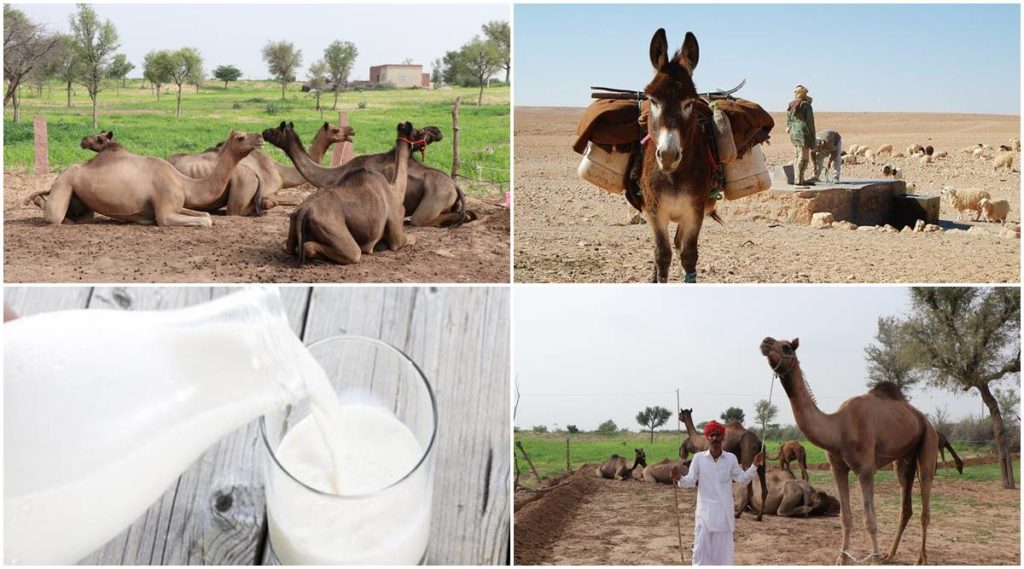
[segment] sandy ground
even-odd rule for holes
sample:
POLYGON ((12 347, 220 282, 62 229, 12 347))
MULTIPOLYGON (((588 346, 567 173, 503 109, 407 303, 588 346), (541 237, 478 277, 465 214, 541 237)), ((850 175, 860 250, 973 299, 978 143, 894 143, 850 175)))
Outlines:
MULTIPOLYGON (((833 229, 819 230, 750 214, 747 198, 720 204, 719 211, 726 221, 725 227, 707 220, 700 235, 699 283, 730 282, 1004 283, 1020 281, 1020 240, 1001 237, 999 224, 976 222, 956 223, 956 211, 944 202, 940 213, 943 228, 972 231, 894 234, 833 229)), ((515 281, 520 282, 649 282, 653 268, 653 239, 647 225, 624 225, 634 212, 622 196, 609 194, 575 176, 580 157, 570 149, 581 108, 515 108, 515 281)), ((898 151, 916 142, 950 154, 928 165, 912 159, 882 158, 875 164, 843 165, 843 179, 880 179, 883 162, 903 168, 905 182, 917 184, 917 193, 938 195, 943 186, 984 188, 996 199, 1010 200, 1010 220, 1020 222, 1020 153, 1015 154, 1013 171, 994 170, 991 160, 973 159, 958 149, 981 142, 997 146, 1020 134, 1019 117, 980 115, 817 112, 818 130, 834 129, 842 134, 845 147, 863 143, 875 148, 888 142, 898 151)), ((771 144, 764 149, 769 166, 791 162, 793 149, 784 130, 784 115, 772 114, 776 121, 771 144)), ((669 280, 681 281, 681 269, 676 255, 669 280)))
MULTIPOLYGON (((502 196, 467 200, 467 208, 481 214, 481 218, 455 229, 439 228, 407 228, 418 242, 397 252, 385 251, 362 257, 358 264, 345 266, 312 261, 298 268, 295 259, 285 254, 283 246, 292 206, 278 206, 259 218, 215 215, 213 228, 162 228, 123 223, 99 216, 87 224, 51 226, 44 223, 39 208, 22 203, 33 192, 47 189, 57 175, 33 175, 5 172, 4 177, 4 270, 6 282, 299 282, 306 283, 329 282, 509 282, 509 214, 502 196)), ((297 203, 309 193, 298 188, 281 192, 297 203)))
MULTIPOLYGON (((680 565, 677 526, 673 514, 673 489, 669 486, 636 481, 614 481, 594 478, 592 464, 573 475, 569 484, 546 493, 544 497, 515 509, 515 564, 592 565, 680 565)), ((1002 490, 1000 482, 972 482, 943 479, 933 485, 931 521, 928 531, 928 563, 934 565, 1020 565, 1020 490, 1002 490)), ((735 524, 735 565, 830 565, 835 562, 842 534, 838 517, 788 518, 766 515, 759 523, 747 512, 735 524)), ((898 487, 894 482, 876 483, 875 500, 880 548, 887 553, 898 521, 898 487)), ((916 563, 921 537, 918 499, 897 553, 896 564, 910 565, 916 563)), ((871 552, 871 542, 864 527, 859 488, 851 486, 854 528, 851 534, 851 553, 861 559, 871 552)), ((678 495, 685 563, 689 565, 693 540, 693 515, 696 491, 679 489, 678 495)), ((834 487, 830 484, 821 488, 835 496, 834 487)))

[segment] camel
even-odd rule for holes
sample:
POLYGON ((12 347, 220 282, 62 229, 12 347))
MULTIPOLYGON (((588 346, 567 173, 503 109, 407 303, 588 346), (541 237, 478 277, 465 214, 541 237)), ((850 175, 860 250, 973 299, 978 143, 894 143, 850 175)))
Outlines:
MULTIPOLYGON (((233 174, 226 193, 219 201, 194 207, 206 211, 213 212, 225 207, 228 215, 260 215, 263 211, 277 206, 280 202, 274 198, 281 189, 295 187, 306 182, 294 167, 285 165, 260 152, 253 152, 243 160, 233 174)), ((208 175, 216 166, 219 145, 199 153, 171 155, 167 160, 179 171, 191 177, 202 177, 208 175)), ((326 121, 317 132, 309 150, 310 158, 319 163, 329 147, 334 143, 351 141, 354 131, 351 127, 334 126, 326 121)))
POLYGON ((791 440, 783 443, 777 455, 768 457, 771 460, 779 460, 780 466, 783 470, 790 471, 790 462, 797 461, 801 471, 801 476, 804 481, 809 480, 807 472, 806 451, 798 441, 791 440))
MULTIPOLYGON (((113 131, 102 131, 96 135, 87 136, 82 138, 80 144, 81 148, 91 150, 98 153, 108 149, 118 149, 122 148, 120 144, 115 142, 113 131)), ((72 223, 80 223, 88 221, 94 217, 93 212, 86 207, 78 198, 72 195, 65 216, 65 222, 72 223)), ((34 193, 24 200, 26 205, 31 203, 42 207, 50 193, 50 188, 34 193)), ((59 177, 75 175, 70 173, 73 168, 69 168, 59 177)))
MULTIPOLYGON (((329 186, 310 196, 292 212, 285 250, 298 257, 300 266, 307 258, 322 258, 341 264, 357 263, 362 255, 371 253, 378 242, 384 240, 392 251, 415 242, 414 237, 404 233, 402 201, 407 181, 407 166, 412 144, 409 138, 414 131, 411 123, 398 123, 395 158, 395 175, 390 182, 383 174, 361 168, 353 168, 333 186, 329 186)), ((263 137, 286 153, 300 171, 309 168, 303 161, 310 161, 291 123, 282 123, 278 128, 264 130, 263 137)))
MULTIPOLYGON (((733 421, 725 426, 726 432, 723 442, 723 450, 734 454, 742 467, 747 468, 752 464, 755 456, 761 451, 762 445, 760 439, 753 433, 747 430, 737 421, 733 421)), ((707 450, 708 444, 704 436, 697 432, 692 419, 692 409, 680 409, 679 418, 686 425, 688 437, 680 447, 680 456, 684 461, 688 454, 707 450)), ((749 502, 753 491, 753 482, 747 485, 748 494, 735 511, 735 517, 739 518, 749 502)), ((758 469, 758 477, 762 482, 762 495, 761 502, 764 502, 765 487, 764 480, 766 467, 763 463, 758 469)), ((756 520, 761 522, 763 514, 758 512, 756 520)))
MULTIPOLYGON (((836 515, 840 512, 839 501, 824 492, 814 489, 807 480, 798 480, 790 470, 774 470, 768 472, 766 476, 768 491, 763 510, 765 514, 788 517, 829 516, 836 515)), ((755 479, 755 491, 749 507, 756 510, 761 508, 760 495, 760 481, 755 479)), ((746 492, 746 488, 734 484, 734 500, 740 500, 746 492)))
POLYGON ((642 472, 642 480, 653 483, 672 484, 672 480, 671 471, 673 467, 678 468, 681 476, 686 476, 688 472, 689 462, 679 459, 664 459, 658 463, 647 465, 642 472))
POLYGON ((52 224, 61 224, 67 216, 72 198, 76 198, 91 212, 96 212, 117 220, 162 226, 189 226, 212 227, 212 221, 208 213, 191 209, 195 203, 208 203, 219 199, 225 191, 231 173, 243 158, 264 143, 262 137, 256 133, 246 133, 232 130, 219 155, 217 166, 211 174, 201 179, 191 178, 180 173, 168 162, 160 158, 135 155, 109 139, 96 157, 85 163, 73 166, 57 178, 46 195, 33 195, 33 202, 43 209, 44 220, 52 224))
POLYGON ((946 460, 945 457, 944 452, 947 448, 953 457, 957 472, 962 475, 963 469, 963 462, 957 454, 948 440, 941 432, 936 431, 938 439, 938 450, 941 455, 942 461, 944 464, 946 460))
POLYGON ((632 479, 633 472, 638 466, 645 467, 647 466, 644 448, 635 449, 635 459, 632 466, 627 467, 625 458, 615 454, 605 461, 596 469, 597 477, 611 479, 628 480, 632 479))
POLYGON ((845 564, 851 555, 848 551, 852 521, 850 506, 849 475, 851 470, 856 474, 863 496, 865 525, 872 542, 872 561, 880 559, 874 503, 874 473, 895 460, 897 477, 901 487, 901 512, 897 531, 890 550, 884 560, 894 561, 901 538, 912 513, 912 493, 915 474, 920 477, 922 538, 917 564, 927 564, 926 546, 927 530, 930 520, 930 492, 935 473, 938 442, 936 431, 921 412, 909 404, 896 385, 889 382, 881 382, 863 395, 851 398, 842 403, 834 414, 826 414, 820 410, 804 378, 796 352, 800 340, 784 341, 767 337, 762 342, 759 349, 780 381, 790 401, 797 424, 808 440, 826 451, 840 500, 843 537, 837 564, 845 564))

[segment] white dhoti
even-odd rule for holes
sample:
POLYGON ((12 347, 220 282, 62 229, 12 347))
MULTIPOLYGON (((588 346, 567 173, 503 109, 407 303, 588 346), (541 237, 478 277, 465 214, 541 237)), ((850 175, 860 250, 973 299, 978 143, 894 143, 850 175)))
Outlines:
POLYGON ((698 522, 695 526, 695 534, 692 558, 692 565, 732 565, 734 553, 733 531, 722 531, 714 532, 708 531, 698 522))

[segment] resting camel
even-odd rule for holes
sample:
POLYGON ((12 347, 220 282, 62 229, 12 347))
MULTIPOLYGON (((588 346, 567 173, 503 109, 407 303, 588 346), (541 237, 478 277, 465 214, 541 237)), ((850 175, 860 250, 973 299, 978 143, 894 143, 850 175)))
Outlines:
MULTIPOLYGON (((747 430, 737 421, 733 421, 726 425, 726 432, 723 442, 723 450, 734 454, 740 464, 744 469, 749 467, 753 462, 754 457, 761 451, 762 445, 760 439, 753 433, 747 430)), ((685 425, 689 436, 680 448, 680 456, 685 460, 687 453, 694 453, 707 450, 708 444, 704 436, 698 433, 693 423, 692 416, 692 409, 680 410, 679 416, 685 425)), ((746 486, 748 494, 745 499, 736 507, 735 516, 740 517, 750 500, 753 490, 753 486, 751 482, 746 486)), ((763 463, 758 469, 758 477, 762 482, 763 490, 766 467, 763 463)), ((762 521, 763 514, 759 512, 756 517, 756 521, 762 521)), ((765 491, 762 490, 762 502, 763 504, 765 491)))
POLYGON ((643 469, 642 476, 642 480, 654 483, 673 484, 671 473, 672 468, 678 468, 681 476, 686 476, 688 472, 689 462, 679 459, 665 459, 655 464, 648 465, 643 469))
MULTIPOLYGON (((245 158, 234 172, 228 185, 228 189, 220 201, 196 208, 212 212, 225 207, 228 215, 259 215, 264 210, 280 205, 274 198, 281 189, 295 187, 306 182, 294 167, 285 165, 260 152, 254 152, 245 158)), ((219 145, 200 153, 171 155, 168 159, 180 172, 192 177, 204 177, 214 170, 217 162, 219 145)), ((334 126, 327 122, 317 131, 309 150, 311 159, 319 163, 329 147, 334 143, 351 141, 354 131, 351 127, 334 126)))
MULTIPOLYGON (((824 492, 815 489, 805 480, 797 480, 790 470, 774 470, 768 472, 766 476, 768 491, 763 510, 765 514, 789 517, 826 516, 837 515, 840 510, 839 501, 824 492)), ((761 510, 760 491, 760 480, 754 479, 755 491, 749 507, 761 510)), ((740 500, 747 489, 736 486, 734 490, 734 500, 740 500)))
POLYGON ((944 450, 948 449, 953 457, 957 472, 962 475, 963 469, 963 462, 957 454, 948 440, 941 432, 936 431, 938 439, 938 450, 941 455, 943 464, 945 460, 944 450))
MULTIPOLYGON (((300 266, 307 258, 322 258, 341 264, 350 264, 358 262, 362 254, 370 254, 380 240, 385 240, 392 251, 415 242, 414 238, 404 232, 402 200, 407 180, 407 165, 411 146, 412 124, 407 122, 398 124, 395 157, 395 176, 390 182, 383 174, 361 168, 353 168, 333 186, 326 187, 304 200, 291 215, 286 248, 289 253, 298 256, 300 266)), ((266 129, 262 134, 268 141, 282 149, 296 164, 300 171, 308 166, 299 166, 301 161, 309 159, 292 125, 282 122, 278 129, 266 129)))
POLYGON ((760 350, 778 377, 790 401, 797 424, 808 440, 826 451, 841 504, 841 522, 843 537, 837 564, 844 564, 851 555, 848 550, 852 521, 850 506, 849 475, 851 469, 856 475, 862 491, 865 514, 865 525, 872 542, 872 560, 880 558, 874 502, 874 475, 878 469, 895 461, 897 477, 901 487, 901 512, 897 531, 886 560, 893 561, 903 533, 912 513, 912 493, 915 474, 920 475, 922 540, 917 564, 927 563, 926 546, 927 529, 930 519, 930 491, 936 468, 937 434, 923 414, 908 403, 896 385, 889 382, 880 383, 866 394, 848 399, 831 415, 821 411, 804 379, 796 352, 800 340, 784 341, 768 337, 763 340, 760 350))
MULTIPOLYGON (((112 133, 105 142, 100 135, 91 142, 103 146, 96 157, 85 163, 73 166, 57 178, 46 195, 40 194, 33 196, 33 201, 43 209, 44 220, 52 224, 61 224, 67 216, 73 198, 77 198, 89 212, 96 212, 117 220, 162 226, 191 226, 212 227, 212 221, 208 213, 194 210, 196 204, 210 203, 222 197, 232 171, 243 158, 264 143, 260 134, 232 131, 219 154, 217 166, 211 174, 201 179, 194 179, 180 173, 168 162, 160 158, 137 155, 128 151, 112 140, 112 133)), ((85 148, 90 136, 82 140, 85 148)))
MULTIPOLYGON (((102 131, 98 134, 83 137, 80 143, 81 148, 91 150, 98 153, 111 148, 122 148, 120 144, 115 142, 113 131, 102 131)), ((94 213, 86 207, 78 198, 73 195, 70 199, 64 221, 70 223, 80 223, 91 220, 94 213)), ((26 205, 32 203, 42 208, 50 194, 50 189, 32 193, 25 201, 26 205)), ((72 169, 67 170, 58 177, 73 176, 72 169)), ((57 186, 57 180, 53 185, 57 186)))
POLYGON ((790 471, 790 462, 797 461, 801 471, 801 476, 803 480, 810 480, 807 473, 806 452, 802 445, 796 439, 784 442, 777 455, 768 457, 771 460, 779 460, 780 466, 783 470, 790 471))
POLYGON ((646 467, 645 453, 643 448, 635 449, 635 459, 632 466, 627 467, 625 458, 615 454, 605 461, 595 470, 598 477, 610 479, 628 480, 632 478, 634 470, 639 466, 646 467))

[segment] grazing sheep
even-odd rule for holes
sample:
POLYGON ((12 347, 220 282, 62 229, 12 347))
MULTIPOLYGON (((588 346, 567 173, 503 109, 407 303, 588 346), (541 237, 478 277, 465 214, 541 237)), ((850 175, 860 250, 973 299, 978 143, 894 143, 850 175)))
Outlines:
POLYGON ((982 146, 979 144, 975 144, 977 145, 973 145, 965 147, 960 149, 960 152, 966 154, 971 154, 976 150, 982 146))
POLYGON ((933 158, 944 158, 948 157, 948 153, 946 151, 942 151, 935 154, 934 154, 933 158))
POLYGON ((927 145, 929 146, 924 147, 924 153, 929 156, 932 156, 934 153, 934 149, 931 145, 927 145))
POLYGON ((1012 150, 1010 146, 1008 145, 1000 145, 999 148, 999 150, 1003 152, 1007 152, 1012 150))
POLYGON ((858 155, 852 154, 846 154, 842 156, 842 164, 853 165, 858 164, 858 155))
POLYGON ((866 156, 866 153, 871 149, 866 145, 859 145, 856 150, 855 154, 859 156, 866 156))
POLYGON ((916 194, 917 188, 917 184, 914 182, 909 182, 905 184, 907 194, 916 194))
POLYGON ((977 147, 974 151, 973 149, 972 156, 975 158, 984 158, 986 149, 983 147, 977 147))
POLYGON ((893 151, 893 146, 890 144, 883 144, 877 149, 876 154, 880 156, 884 154, 892 155, 893 151))
POLYGON ((925 154, 921 156, 920 156, 919 160, 922 165, 931 163, 933 159, 932 155, 925 154))
POLYGON ((887 164, 883 168, 883 176, 889 178, 898 179, 902 179, 902 171, 895 166, 887 164))
POLYGON ((1019 139, 1015 138, 1011 138, 1009 142, 1009 145, 1013 151, 1018 151, 1018 153, 1021 149, 1021 144, 1019 139))
POLYGON ((919 152, 924 152, 924 147, 918 144, 914 144, 907 147, 906 154, 911 155, 915 154, 919 152))
POLYGON ((977 212, 973 221, 977 221, 981 213, 980 204, 982 199, 991 199, 990 195, 987 191, 978 189, 954 189, 944 188, 941 193, 943 199, 950 203, 953 208, 957 210, 958 214, 957 219, 963 221, 963 213, 966 211, 972 211, 977 212))
POLYGON ((893 158, 905 158, 905 156, 903 152, 899 152, 895 154, 894 153, 893 158))
POLYGON ((999 222, 1005 224, 1007 218, 1010 210, 1010 203, 1006 200, 991 201, 989 198, 984 198, 979 201, 979 205, 982 219, 987 222, 999 222))
POLYGON ((875 154, 873 150, 869 148, 866 148, 863 154, 863 156, 869 163, 874 164, 875 162, 875 154))
POLYGON ((1010 153, 1005 153, 997 156, 994 161, 994 170, 998 170, 999 168, 1004 167, 1012 171, 1012 167, 1014 156, 1014 154, 1010 153))

